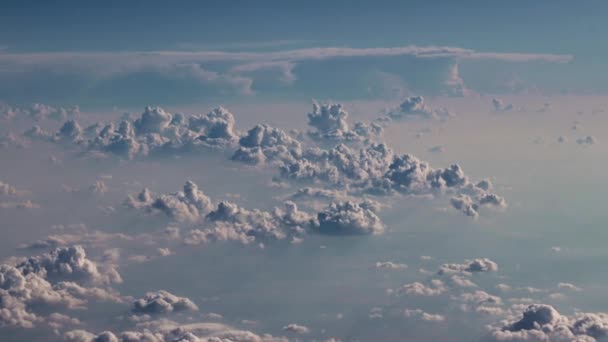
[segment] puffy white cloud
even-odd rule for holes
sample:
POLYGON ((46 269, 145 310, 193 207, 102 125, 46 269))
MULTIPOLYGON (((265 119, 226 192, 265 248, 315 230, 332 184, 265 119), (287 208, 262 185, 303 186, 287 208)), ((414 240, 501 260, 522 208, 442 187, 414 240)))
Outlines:
POLYGON ((219 107, 214 109, 206 115, 195 115, 188 118, 188 127, 191 131, 203 133, 197 138, 212 146, 229 146, 235 143, 239 137, 238 133, 235 128, 235 119, 232 113, 223 107, 219 107))
POLYGON ((161 154, 169 152, 185 152, 205 148, 218 148, 222 149, 234 146, 239 137, 234 128, 235 121, 232 113, 221 107, 215 109, 205 115, 193 115, 186 120, 183 114, 172 114, 159 107, 146 107, 141 115, 133 121, 126 119, 116 123, 112 122, 106 125, 99 123, 92 124, 84 129, 74 120, 66 121, 59 131, 53 136, 36 126, 24 133, 28 137, 66 142, 71 141, 89 150, 110 153, 129 159, 139 156, 145 156, 151 154, 161 154))
MULTIPOLYGON (((22 263, 16 266, 4 264, 0 266, 0 326, 15 326, 25 328, 31 328, 38 324, 47 323, 52 327, 61 324, 63 320, 55 314, 45 317, 43 313, 46 307, 61 306, 69 308, 84 308, 89 298, 104 301, 122 302, 123 298, 118 294, 110 290, 94 287, 83 287, 76 283, 63 281, 55 282, 58 277, 47 279, 50 274, 47 270, 35 272, 29 266, 24 268, 22 263), (40 308, 42 313, 36 313, 40 308)), ((74 264, 82 264, 82 262, 66 262, 60 263, 54 263, 53 267, 62 270, 58 272, 73 274, 74 264)), ((92 271, 86 274, 90 275, 100 274, 92 271)))
POLYGON ((438 314, 431 314, 424 311, 420 309, 405 309, 404 312, 404 316, 409 318, 410 317, 414 317, 419 318, 425 321, 434 322, 440 322, 445 320, 445 316, 438 314))
POLYGON ((413 96, 406 99, 396 108, 389 110, 387 114, 393 119, 408 119, 412 118, 431 119, 439 119, 443 120, 448 119, 455 115, 445 108, 435 109, 426 104, 423 96, 413 96))
POLYGON ((101 333, 96 335, 87 331, 81 330, 74 330, 66 332, 63 337, 70 342, 99 342, 103 341, 114 342, 186 342, 289 342, 287 338, 274 336, 266 334, 259 335, 250 331, 244 330, 240 330, 230 326, 218 323, 210 323, 206 322, 181 325, 172 321, 164 320, 158 320, 139 326, 144 331, 127 331, 117 334, 107 331, 101 333))
POLYGON ((133 123, 135 130, 138 135, 150 133, 161 133, 168 128, 172 121, 173 117, 171 113, 165 112, 162 108, 158 107, 151 107, 147 106, 141 116, 136 120, 133 123))
POLYGON ((468 260, 461 264, 444 264, 440 266, 438 273, 439 275, 446 274, 450 274, 466 272, 469 273, 490 272, 494 272, 498 270, 498 265, 493 261, 487 258, 478 258, 473 260, 468 260))
POLYGON ((349 127, 347 120, 349 115, 341 104, 324 104, 320 105, 314 101, 312 113, 308 113, 308 125, 315 129, 308 134, 315 139, 320 139, 352 141, 360 141, 371 138, 375 138, 381 135, 383 131, 383 126, 376 122, 368 124, 361 122, 356 122, 352 131, 349 127))
POLYGON ((163 194, 155 196, 146 188, 136 196, 129 196, 124 204, 131 208, 142 209, 151 212, 162 212, 170 218, 180 221, 196 221, 212 210, 213 206, 211 200, 199 189, 197 184, 191 181, 187 181, 184 186, 182 191, 170 194, 163 194))
POLYGON ((604 313, 579 313, 571 317, 562 315, 552 306, 543 304, 531 304, 525 308, 519 319, 510 322, 506 322, 501 326, 495 326, 491 327, 491 334, 497 341, 579 341, 591 342, 608 336, 608 314, 604 313))
POLYGON ((33 273, 52 280, 80 280, 96 284, 120 283, 122 280, 118 272, 112 266, 108 265, 100 267, 93 261, 86 257, 86 253, 83 247, 78 246, 63 247, 57 248, 46 254, 39 256, 31 257, 17 265, 18 269, 25 274, 33 273))
POLYGON ((380 234, 384 232, 385 227, 381 220, 374 211, 364 205, 348 201, 346 202, 333 203, 324 210, 317 214, 317 218, 318 222, 315 229, 322 234, 340 235, 347 234, 380 234))
POLYGON ((412 295, 417 296, 435 296, 443 294, 447 292, 447 288, 442 281, 437 279, 433 279, 429 285, 417 282, 406 284, 400 287, 395 290, 390 291, 391 293, 412 295))
POLYGON ((133 303, 132 312, 139 314, 162 314, 181 311, 198 311, 198 306, 189 299, 187 298, 174 295, 167 291, 160 290, 153 292, 149 292, 142 298, 137 300, 133 303))
POLYGON ((276 163, 280 165, 296 162, 302 156, 302 148, 300 142, 290 136, 284 131, 265 124, 258 124, 249 130, 239 141, 239 147, 232 156, 232 160, 253 164, 276 163))

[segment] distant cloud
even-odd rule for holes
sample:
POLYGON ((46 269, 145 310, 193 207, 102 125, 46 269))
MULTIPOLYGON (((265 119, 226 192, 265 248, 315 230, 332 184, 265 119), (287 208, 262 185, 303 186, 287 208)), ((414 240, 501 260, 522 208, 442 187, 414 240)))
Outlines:
POLYGON ((426 104, 423 96, 414 96, 406 99, 396 108, 388 111, 388 116, 393 119, 413 119, 417 118, 422 119, 428 119, 447 120, 455 115, 445 108, 435 109, 426 104))
POLYGON ((579 313, 571 317, 562 315, 551 305, 541 304, 533 304, 526 307, 520 317, 502 326, 495 326, 491 328, 491 334, 494 339, 498 341, 594 341, 597 339, 602 339, 608 336, 608 314, 604 313, 579 313))
POLYGON ((147 293, 143 298, 137 300, 133 303, 132 312, 140 314, 162 314, 181 311, 198 311, 198 306, 189 299, 184 297, 179 297, 174 295, 167 291, 159 290, 159 291, 147 293))
POLYGON ((585 137, 579 138, 576 140, 577 144, 582 145, 592 145, 596 143, 596 138, 592 136, 587 136, 585 137))

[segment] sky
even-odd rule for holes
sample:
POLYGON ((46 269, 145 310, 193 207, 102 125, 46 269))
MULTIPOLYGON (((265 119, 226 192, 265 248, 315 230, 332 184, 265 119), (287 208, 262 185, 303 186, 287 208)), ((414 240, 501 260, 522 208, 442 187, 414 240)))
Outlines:
POLYGON ((102 3, 6 1, 0 16, 0 341, 130 342, 421 341, 608 341, 608 278, 604 200, 606 196, 608 83, 604 17, 606 2, 573 1, 256 1, 107 1, 102 3))

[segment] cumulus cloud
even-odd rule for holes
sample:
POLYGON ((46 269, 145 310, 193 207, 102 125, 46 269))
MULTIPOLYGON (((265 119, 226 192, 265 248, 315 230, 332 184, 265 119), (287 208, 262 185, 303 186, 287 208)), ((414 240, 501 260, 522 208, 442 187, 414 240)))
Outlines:
POLYGON ((118 283, 122 282, 120 275, 112 266, 108 265, 101 267, 93 261, 87 258, 86 253, 83 247, 78 245, 67 247, 60 247, 53 250, 49 253, 29 258, 15 266, 26 275, 32 273, 40 275, 42 277, 54 280, 72 280, 85 281, 94 284, 101 284, 118 283))
POLYGON ((393 119, 413 119, 417 118, 422 119, 435 119, 442 120, 449 119, 455 115, 445 108, 434 109, 424 102, 425 100, 423 96, 414 96, 406 99, 397 107, 388 111, 388 116, 393 119))
POLYGON ((189 299, 187 298, 174 295, 167 291, 160 290, 153 292, 149 292, 142 298, 137 300, 133 303, 132 312, 139 314, 163 314, 182 311, 198 311, 198 306, 189 299))
POLYGON ((312 112, 308 114, 308 123, 314 130, 308 132, 311 137, 315 139, 324 139, 340 141, 361 141, 367 139, 376 138, 382 134, 383 130, 382 125, 377 122, 373 122, 369 124, 362 122, 356 122, 353 129, 350 129, 347 121, 349 114, 340 104, 324 104, 320 105, 314 101, 312 112))
POLYGON ((267 162, 281 165, 295 162, 302 156, 302 147, 299 141, 293 138, 281 129, 275 128, 265 124, 258 124, 247 132, 239 141, 239 147, 232 156, 232 160, 238 161, 250 164, 263 164, 267 162))
POLYGON ((349 234, 382 234, 385 229, 384 225, 374 211, 364 205, 352 202, 344 202, 340 203, 333 203, 317 215, 318 223, 314 229, 323 234, 338 235, 349 234))
POLYGON ((410 317, 415 317, 420 319, 424 321, 435 322, 440 322, 445 320, 445 316, 438 314, 431 314, 424 311, 420 309, 405 309, 404 312, 404 316, 409 318, 410 317))
POLYGON ((531 304, 525 308, 519 318, 512 321, 507 321, 501 326, 495 326, 491 327, 491 335, 498 341, 594 341, 608 336, 608 314, 604 313, 579 313, 572 316, 567 316, 560 314, 553 306, 542 304, 531 304))
POLYGON ((447 292, 448 290, 444 283, 440 280, 436 279, 432 279, 429 285, 417 282, 406 284, 396 289, 391 291, 391 293, 399 294, 404 294, 416 296, 435 296, 443 294, 447 292))
POLYGON ((440 275, 446 274, 463 273, 463 272, 470 273, 490 272, 494 272, 498 270, 498 265, 493 261, 487 258, 477 258, 479 259, 469 260, 465 261, 465 263, 459 264, 451 263, 453 264, 444 264, 440 266, 438 273, 440 275))
POLYGON ((72 330, 65 333, 63 337, 67 342, 95 342, 106 341, 110 342, 114 341, 121 342, 166 342, 171 341, 196 342, 201 341, 216 342, 250 342, 254 341, 259 342, 288 342, 288 339, 283 337, 277 337, 267 334, 263 334, 259 335, 253 332, 245 330, 240 330, 230 326, 218 323, 212 323, 206 322, 181 325, 175 322, 167 320, 158 320, 139 326, 140 330, 125 331, 121 333, 117 334, 107 331, 102 332, 98 334, 94 334, 84 330, 72 330))
POLYGON ((183 114, 178 113, 172 114, 159 107, 146 107, 141 115, 134 120, 125 119, 117 123, 111 122, 106 125, 98 123, 82 128, 78 122, 73 119, 66 121, 56 134, 49 134, 37 126, 25 132, 25 136, 40 139, 49 139, 53 141, 74 143, 86 150, 108 153, 129 159, 153 154, 157 155, 172 152, 185 152, 211 148, 225 149, 234 146, 240 134, 234 129, 235 121, 233 115, 226 108, 219 107, 204 115, 193 115, 186 120, 183 114))
POLYGON ((146 188, 136 196, 129 195, 124 205, 131 208, 144 210, 150 212, 160 212, 172 219, 179 221, 196 221, 213 209, 212 201, 199 189, 197 184, 191 181, 187 181, 184 186, 182 191, 170 194, 162 194, 157 196, 153 194, 146 188))
POLYGON ((0 326, 15 326, 25 328, 31 328, 39 324, 47 324, 52 327, 71 322, 66 317, 57 313, 52 313, 48 316, 44 316, 45 308, 60 306, 70 308, 85 308, 89 299, 104 301, 122 302, 123 298, 118 293, 104 288, 92 287, 91 284, 104 283, 109 280, 119 281, 119 275, 113 270, 104 274, 99 271, 94 263, 86 259, 79 248, 54 251, 44 256, 31 258, 15 266, 7 264, 0 265, 0 326), (87 287, 82 286, 72 280, 83 281, 87 287))

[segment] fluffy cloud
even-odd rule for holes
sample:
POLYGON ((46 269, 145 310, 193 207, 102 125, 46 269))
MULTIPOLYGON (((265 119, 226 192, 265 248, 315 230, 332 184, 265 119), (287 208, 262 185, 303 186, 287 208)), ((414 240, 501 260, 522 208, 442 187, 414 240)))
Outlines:
POLYGON ((141 115, 133 121, 128 118, 117 123, 112 122, 106 125, 95 123, 83 129, 74 119, 66 121, 57 133, 51 135, 36 126, 24 133, 28 137, 75 143, 88 150, 109 153, 130 159, 139 156, 145 156, 151 154, 161 154, 173 151, 181 152, 197 150, 203 148, 227 148, 235 145, 239 134, 234 130, 235 121, 232 113, 221 107, 215 109, 205 115, 193 115, 187 119, 180 113, 172 114, 159 107, 146 107, 141 115))
POLYGON ((347 120, 349 115, 341 104, 327 104, 319 105, 316 101, 313 105, 313 111, 308 114, 308 123, 314 130, 309 132, 310 136, 315 139, 324 139, 340 141, 361 141, 366 139, 375 138, 381 135, 383 131, 383 126, 375 122, 368 124, 361 122, 356 122, 352 131, 349 127, 347 120))
POLYGON ((196 221, 213 209, 211 200, 198 188, 197 184, 191 181, 187 181, 182 190, 172 194, 163 194, 156 196, 146 188, 136 196, 129 196, 125 204, 130 208, 141 209, 150 212, 162 212, 170 218, 179 221, 196 221))
POLYGON ((382 234, 385 228, 382 222, 375 212, 369 208, 364 204, 360 204, 352 202, 344 202, 340 203, 333 203, 317 215, 318 224, 314 229, 323 234, 340 235, 347 234, 382 234))
POLYGON ((423 321, 436 322, 440 322, 445 320, 445 317, 441 315, 437 314, 431 314, 424 311, 420 309, 405 309, 404 312, 404 316, 409 318, 410 317, 414 317, 422 319, 423 321))
POLYGON ((448 119, 455 115, 445 108, 435 109, 426 104, 423 96, 414 96, 406 99, 397 107, 388 111, 388 116, 393 119, 412 119, 416 118, 425 119, 439 119, 443 120, 448 119))
POLYGON ((541 304, 531 304, 524 310, 519 319, 510 322, 506 322, 501 326, 495 326, 491 328, 491 335, 498 341, 585 341, 591 342, 608 336, 608 314, 604 313, 578 313, 572 317, 561 315, 556 309, 549 305, 541 304))
POLYGON ((439 275, 448 274, 460 273, 464 272, 469 273, 490 272, 494 272, 498 270, 498 265, 493 261, 487 258, 479 258, 472 260, 468 260, 461 264, 444 264, 440 266, 438 273, 439 275))
POLYGON ((391 293, 412 295, 417 296, 435 296, 443 294, 447 292, 447 288, 442 281, 437 279, 433 279, 429 285, 417 282, 406 284, 400 287, 395 290, 390 291, 391 293))
POLYGON ((98 334, 94 334, 84 330, 75 330, 69 331, 64 334, 64 339, 69 342, 98 342, 102 341, 113 342, 167 342, 171 341, 190 342, 281 342, 289 342, 287 338, 273 336, 266 334, 259 335, 250 331, 237 329, 227 325, 216 323, 196 323, 184 325, 180 325, 172 321, 164 320, 154 321, 141 327, 143 331, 127 331, 117 334, 107 331, 102 332, 98 334))
POLYGON ((160 290, 155 292, 149 292, 142 298, 137 300, 133 303, 132 312, 139 314, 162 314, 181 311, 198 311, 198 307, 188 298, 176 296, 164 290, 160 290))
POLYGON ((44 317, 45 308, 60 306, 70 308, 84 308, 89 299, 104 301, 122 302, 123 298, 118 294, 110 290, 89 286, 93 283, 104 283, 110 280, 119 281, 118 274, 113 269, 105 274, 100 272, 95 264, 85 258, 84 251, 77 247, 73 249, 56 250, 46 255, 30 258, 26 261, 15 266, 7 264, 0 265, 0 326, 15 326, 25 328, 31 328, 38 324, 47 324, 53 328, 66 322, 65 317, 52 314, 48 317, 44 317), (84 282, 88 287, 82 286, 75 282, 63 280, 76 278, 84 282), (38 309, 42 313, 35 313, 38 309))
POLYGON ((282 165, 296 162, 302 156, 302 148, 300 142, 290 136, 284 131, 265 124, 258 124, 247 132, 239 141, 239 147, 232 156, 232 160, 238 161, 250 164, 263 164, 267 162, 282 165))
POLYGON ((118 272, 112 267, 108 265, 100 267, 93 261, 86 257, 86 253, 83 247, 78 246, 64 247, 56 248, 49 253, 29 258, 15 266, 26 275, 32 273, 37 274, 42 277, 54 280, 72 280, 83 281, 95 284, 99 284, 120 283, 122 280, 118 272))

